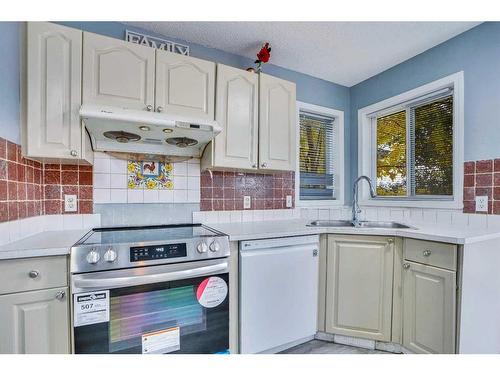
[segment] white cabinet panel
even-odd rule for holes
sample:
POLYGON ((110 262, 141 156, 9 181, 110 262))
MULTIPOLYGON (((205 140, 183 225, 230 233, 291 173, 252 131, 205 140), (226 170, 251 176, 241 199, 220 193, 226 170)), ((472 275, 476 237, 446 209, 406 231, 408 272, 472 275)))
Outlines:
POLYGON ((297 125, 296 112, 296 88, 294 83, 264 74, 260 74, 259 125, 259 167, 264 169, 277 170, 295 170, 296 146, 296 129, 297 125))
POLYGON ((156 51, 156 111, 179 115, 208 119, 214 120, 215 73, 215 63, 187 56, 164 51, 156 51))
POLYGON ((152 48, 91 33, 84 32, 83 43, 83 103, 116 106, 124 108, 145 110, 148 105, 154 106, 155 50, 152 48))
POLYGON ((258 159, 257 155, 258 151, 258 75, 239 69, 219 64, 217 70, 216 121, 222 126, 223 130, 215 139, 215 149, 214 166, 221 167, 251 169, 257 167, 258 159))
POLYGON ((328 239, 326 303, 326 332, 383 341, 391 341, 391 324, 394 246, 393 238, 362 236, 336 236, 330 235, 328 239))
POLYGON ((26 92, 23 97, 26 114, 23 126, 23 152, 27 157, 36 158, 51 158, 74 159, 82 157, 82 130, 78 113, 81 102, 81 65, 82 31, 46 22, 31 22, 27 24, 26 63, 26 92))
POLYGON ((21 353, 36 354, 69 353, 69 311, 67 298, 68 288, 58 288, 53 289, 11 294, 0 296, 0 339, 0 354, 10 353, 15 354, 21 353), (64 293, 63 298, 57 298, 58 293, 64 293))
POLYGON ((403 277, 403 345, 410 350, 417 353, 455 353, 455 340, 456 272, 437 268, 407 261, 403 277))

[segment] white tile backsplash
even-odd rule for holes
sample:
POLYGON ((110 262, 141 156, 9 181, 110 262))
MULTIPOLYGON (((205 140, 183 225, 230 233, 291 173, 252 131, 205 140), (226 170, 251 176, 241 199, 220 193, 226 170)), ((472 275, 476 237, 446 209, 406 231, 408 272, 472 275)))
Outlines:
MULTIPOLYGON (((363 220, 382 220, 403 222, 416 225, 424 223, 445 226, 479 228, 498 228, 500 232, 500 215, 465 214, 459 210, 428 209, 383 207, 362 207, 362 216, 363 220)), ((230 211, 209 211, 193 212, 193 222, 200 223, 253 222, 259 222, 269 220, 278 220, 301 219, 310 221, 319 219, 324 220, 348 220, 351 216, 351 208, 347 206, 346 207, 330 209, 322 208, 301 208, 277 210, 252 210, 230 211)))
POLYGON ((69 215, 46 215, 36 216, 18 220, 0 223, 0 246, 46 231, 73 230, 85 230, 100 226, 100 214, 71 214, 69 215))
POLYGON ((127 161, 113 157, 101 152, 95 153, 94 176, 94 203, 98 204, 115 203, 200 203, 200 163, 199 159, 192 159, 188 161, 173 164, 173 190, 128 189, 128 180, 127 161))
POLYGON ((144 190, 140 189, 128 189, 127 192, 127 203, 144 203, 144 190))

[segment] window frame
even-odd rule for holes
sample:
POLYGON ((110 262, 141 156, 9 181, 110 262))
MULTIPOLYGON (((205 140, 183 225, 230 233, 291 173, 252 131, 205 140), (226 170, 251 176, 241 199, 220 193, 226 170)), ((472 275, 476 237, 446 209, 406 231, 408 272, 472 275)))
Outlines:
MULTIPOLYGON (((375 206, 393 206, 406 207, 463 209, 463 179, 464 145, 464 101, 463 70, 445 77, 358 110, 358 175, 368 175, 375 183, 376 179, 376 118, 371 114, 388 109, 395 109, 387 113, 397 112, 396 108, 404 103, 446 88, 453 88, 453 193, 452 197, 442 196, 421 196, 381 197, 370 198, 367 187, 363 184, 359 186, 360 204, 375 206)), ((410 162, 407 154, 407 169, 410 162)), ((407 108, 407 117, 409 114, 410 108, 407 108)), ((407 131, 407 143, 410 135, 407 131)))
POLYGON ((296 116, 297 120, 296 143, 296 162, 295 185, 295 197, 296 207, 339 207, 344 205, 345 188, 344 181, 345 177, 344 170, 344 145, 345 141, 344 136, 344 111, 303 102, 297 101, 297 112, 296 116), (338 139, 334 148, 334 171, 337 171, 335 180, 335 189, 338 193, 337 199, 327 200, 300 200, 300 111, 310 112, 309 113, 335 118, 334 125, 336 134, 338 139))

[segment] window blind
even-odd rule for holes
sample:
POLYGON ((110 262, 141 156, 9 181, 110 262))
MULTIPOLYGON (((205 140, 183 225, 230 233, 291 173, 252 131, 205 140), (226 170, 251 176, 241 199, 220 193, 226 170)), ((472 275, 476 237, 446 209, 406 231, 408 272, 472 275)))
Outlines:
POLYGON ((300 124, 300 146, 299 165, 300 173, 300 200, 322 200, 335 199, 334 179, 334 149, 335 133, 334 118, 323 116, 317 114, 301 111, 299 116, 300 124))
POLYGON ((377 195, 389 197, 406 196, 414 198, 423 197, 440 197, 453 195, 453 90, 449 89, 414 99, 406 107, 396 106, 393 110, 381 111, 376 119, 376 137, 377 157, 375 166, 377 181, 377 195))
POLYGON ((453 195, 453 96, 449 95, 411 108, 410 113, 410 154, 412 195, 429 195, 440 196, 453 195))

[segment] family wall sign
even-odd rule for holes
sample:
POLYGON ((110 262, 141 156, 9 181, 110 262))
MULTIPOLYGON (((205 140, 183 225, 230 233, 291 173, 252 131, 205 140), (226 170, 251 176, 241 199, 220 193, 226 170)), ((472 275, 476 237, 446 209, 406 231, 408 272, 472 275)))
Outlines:
POLYGON ((129 30, 126 30, 125 35, 125 40, 134 43, 151 47, 158 49, 181 54, 184 55, 189 56, 189 46, 152 36, 144 34, 129 30))

